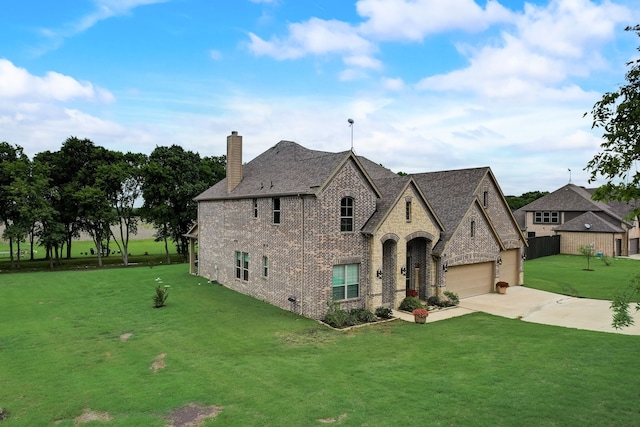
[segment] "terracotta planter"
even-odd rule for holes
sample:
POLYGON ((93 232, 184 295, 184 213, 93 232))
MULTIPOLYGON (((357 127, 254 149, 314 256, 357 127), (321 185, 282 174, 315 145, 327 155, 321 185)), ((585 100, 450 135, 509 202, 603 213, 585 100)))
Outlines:
POLYGON ((498 287, 497 290, 498 288, 498 293, 501 294, 506 294, 506 292, 507 288, 505 287, 498 287))
POLYGON ((414 317, 415 323, 419 323, 422 324, 426 323, 426 317, 422 317, 416 316, 414 314, 414 317))

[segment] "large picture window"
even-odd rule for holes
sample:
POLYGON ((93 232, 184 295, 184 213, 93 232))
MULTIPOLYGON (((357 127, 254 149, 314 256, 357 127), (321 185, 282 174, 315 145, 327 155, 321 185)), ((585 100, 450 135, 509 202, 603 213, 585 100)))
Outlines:
POLYGON ((335 265, 333 268, 332 288, 334 300, 341 300, 359 297, 359 264, 348 264, 344 265, 335 265))
POLYGON ((236 278, 241 280, 248 281, 249 279, 249 253, 236 251, 236 264, 235 269, 236 275, 235 273, 236 278))
POLYGON ((560 220, 559 213, 558 211, 535 211, 534 214, 534 223, 539 224, 559 224, 560 220))
POLYGON ((343 232, 348 232, 353 231, 354 225, 353 227, 354 219, 353 208, 354 202, 352 197, 346 197, 341 199, 341 215, 340 230, 343 232))

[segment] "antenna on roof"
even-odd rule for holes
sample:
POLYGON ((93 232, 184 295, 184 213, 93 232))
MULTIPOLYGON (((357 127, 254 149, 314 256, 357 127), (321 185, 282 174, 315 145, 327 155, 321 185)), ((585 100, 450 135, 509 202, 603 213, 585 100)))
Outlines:
POLYGON ((571 170, 570 168, 568 169, 569 175, 569 184, 573 183, 572 182, 571 177, 571 170))
POLYGON ((351 118, 348 119, 349 126, 351 129, 351 149, 353 152, 353 130, 354 120, 351 118))

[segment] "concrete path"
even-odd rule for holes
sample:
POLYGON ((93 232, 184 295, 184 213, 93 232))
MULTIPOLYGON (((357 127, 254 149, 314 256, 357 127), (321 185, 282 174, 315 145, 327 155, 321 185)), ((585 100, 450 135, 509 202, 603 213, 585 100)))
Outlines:
MULTIPOLYGON (((635 321, 634 325, 621 329, 615 329, 611 326, 612 314, 609 301, 570 297, 520 286, 508 287, 506 294, 492 293, 461 299, 459 307, 430 313, 427 319, 427 323, 433 322, 478 311, 504 317, 536 323, 588 330, 633 335, 640 335, 640 313, 635 311, 635 304, 631 304, 631 311, 635 321)), ((394 310, 394 316, 407 321, 414 321, 412 315, 394 310)))

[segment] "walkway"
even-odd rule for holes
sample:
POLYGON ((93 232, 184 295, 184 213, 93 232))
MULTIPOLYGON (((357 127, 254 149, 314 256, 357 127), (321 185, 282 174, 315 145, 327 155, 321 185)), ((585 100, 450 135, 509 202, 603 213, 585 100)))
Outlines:
MULTIPOLYGON (((519 286, 508 288, 506 295, 492 293, 461 299, 459 307, 430 313, 427 319, 427 323, 433 322, 474 312, 483 312, 494 315, 536 323, 588 330, 631 335, 640 335, 640 313, 635 312, 635 303, 630 306, 635 322, 633 326, 617 330, 612 327, 612 312, 610 308, 610 301, 588 299, 566 296, 519 286)), ((394 316, 407 321, 414 321, 412 315, 394 310, 394 316)))

